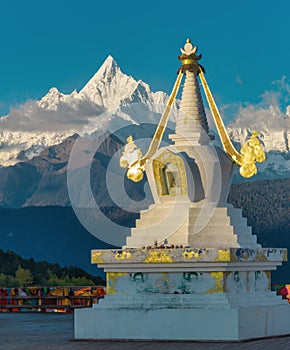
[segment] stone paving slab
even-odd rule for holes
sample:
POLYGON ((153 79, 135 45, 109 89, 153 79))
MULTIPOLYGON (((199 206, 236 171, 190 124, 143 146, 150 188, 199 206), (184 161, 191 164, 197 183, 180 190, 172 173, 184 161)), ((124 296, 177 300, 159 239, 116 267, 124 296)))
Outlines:
POLYGON ((189 342, 127 341, 77 341, 73 340, 73 315, 67 314, 52 314, 30 313, 0 313, 0 349, 6 350, 47 349, 72 349, 79 350, 83 349, 116 350, 209 350, 290 350, 290 336, 272 338, 243 342, 235 342, 209 343, 189 342))

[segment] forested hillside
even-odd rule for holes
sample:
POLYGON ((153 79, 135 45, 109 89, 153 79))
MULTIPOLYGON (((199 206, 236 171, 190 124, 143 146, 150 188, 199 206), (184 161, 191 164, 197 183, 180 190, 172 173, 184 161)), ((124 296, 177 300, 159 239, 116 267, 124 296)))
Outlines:
POLYGON ((56 263, 52 264, 45 261, 36 261, 32 258, 28 259, 24 259, 13 251, 9 251, 5 252, 0 248, 0 287, 19 287, 33 285, 40 285, 59 286, 64 285, 68 286, 78 285, 82 286, 87 285, 100 285, 104 284, 103 278, 92 275, 80 268, 75 266, 62 267, 56 263))
POLYGON ((232 185, 228 201, 236 207, 243 209, 243 213, 248 219, 248 223, 253 227, 255 232, 259 235, 263 235, 263 241, 268 241, 268 236, 271 241, 271 232, 278 231, 290 234, 290 179, 277 179, 273 180, 267 180, 252 182, 248 182, 237 185, 232 185))

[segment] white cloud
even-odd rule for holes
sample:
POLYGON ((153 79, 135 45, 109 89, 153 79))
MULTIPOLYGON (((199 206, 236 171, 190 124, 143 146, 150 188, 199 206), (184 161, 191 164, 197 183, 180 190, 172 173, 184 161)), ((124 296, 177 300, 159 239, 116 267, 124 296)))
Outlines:
POLYGON ((257 104, 252 104, 248 103, 239 107, 233 122, 228 126, 231 127, 250 128, 260 130, 275 130, 290 129, 289 106, 287 106, 283 109, 285 102, 290 100, 290 86, 287 82, 285 77, 282 77, 282 79, 273 83, 275 90, 269 91, 265 91, 261 96, 261 101, 257 104))
POLYGON ((273 84, 275 87, 280 93, 280 97, 282 101, 287 103, 288 102, 290 101, 290 85, 287 81, 287 80, 286 76, 281 76, 283 77, 279 80, 273 82, 273 84))
POLYGON ((23 105, 17 108, 12 108, 8 116, 1 118, 0 123, 0 128, 12 131, 25 131, 29 132, 42 131, 53 131, 58 132, 70 130, 76 130, 74 131, 82 130, 82 128, 90 122, 91 118, 98 116, 103 112, 103 108, 94 104, 91 101, 79 99, 75 104, 60 103, 57 110, 51 110, 40 107, 36 101, 29 100, 23 105))

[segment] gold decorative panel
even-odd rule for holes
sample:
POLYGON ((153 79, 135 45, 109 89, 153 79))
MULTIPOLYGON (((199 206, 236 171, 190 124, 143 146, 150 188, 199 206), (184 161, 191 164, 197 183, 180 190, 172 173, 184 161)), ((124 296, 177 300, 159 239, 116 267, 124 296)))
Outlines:
POLYGON ((186 172, 185 165, 183 159, 179 156, 167 150, 166 150, 153 160, 153 171, 157 189, 159 196, 168 195, 174 196, 179 195, 188 195, 188 189, 186 177, 186 172))

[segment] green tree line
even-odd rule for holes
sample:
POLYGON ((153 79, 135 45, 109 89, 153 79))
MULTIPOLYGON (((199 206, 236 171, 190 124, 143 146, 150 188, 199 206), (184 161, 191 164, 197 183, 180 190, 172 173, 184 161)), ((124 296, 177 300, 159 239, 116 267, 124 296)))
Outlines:
POLYGON ((104 285, 104 281, 101 277, 92 275, 80 268, 75 266, 63 267, 56 263, 52 264, 45 261, 40 261, 36 262, 33 258, 28 259, 24 259, 12 251, 4 251, 0 248, 0 287, 21 287, 35 285, 60 286, 83 286, 104 285))

